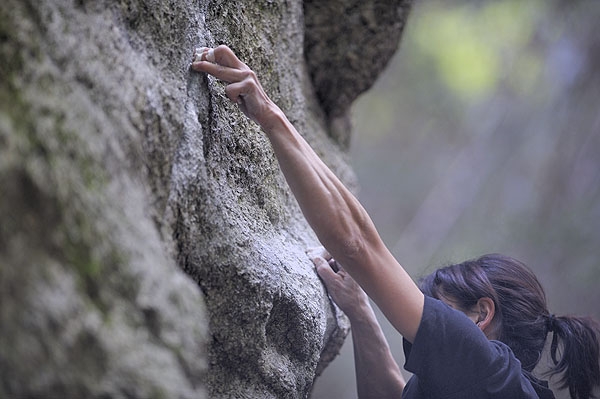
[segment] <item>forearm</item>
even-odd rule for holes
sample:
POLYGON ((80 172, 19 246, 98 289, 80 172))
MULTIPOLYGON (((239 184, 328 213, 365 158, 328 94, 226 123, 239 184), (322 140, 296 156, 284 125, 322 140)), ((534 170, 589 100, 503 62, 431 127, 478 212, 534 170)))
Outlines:
POLYGON ((339 262, 352 269, 352 256, 356 254, 364 243, 365 238, 376 236, 375 229, 367 213, 359 202, 317 155, 278 108, 273 114, 271 122, 267 128, 263 127, 270 140, 281 168, 292 191, 300 206, 305 217, 317 235, 320 241, 339 262))
POLYGON ((350 315, 353 344, 358 395, 359 399, 372 398, 384 399, 389 398, 400 398, 405 385, 405 381, 398 365, 392 356, 391 351, 371 306, 366 302, 358 315, 350 315))

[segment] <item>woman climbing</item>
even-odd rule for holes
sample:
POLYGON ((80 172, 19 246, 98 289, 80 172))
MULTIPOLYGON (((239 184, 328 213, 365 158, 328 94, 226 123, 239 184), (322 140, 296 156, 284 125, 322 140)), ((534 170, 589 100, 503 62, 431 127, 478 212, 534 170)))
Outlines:
POLYGON ((552 373, 560 374, 573 399, 591 399, 595 387, 600 386, 599 331, 597 324, 589 318, 557 317, 548 312, 543 290, 534 275, 519 261, 500 255, 490 255, 441 269, 422 280, 420 288, 412 279, 385 246, 369 216, 357 200, 320 159, 263 89, 254 73, 226 46, 196 49, 192 70, 210 74, 227 83, 226 94, 250 118, 260 125, 270 141, 282 171, 307 220, 327 252, 311 257, 332 298, 349 317, 352 325, 359 398, 554 398, 546 384, 532 375, 533 368, 539 362, 546 338, 552 332, 551 353, 554 364, 552 373), (406 369, 414 374, 406 385, 369 304, 367 295, 377 304, 391 323, 405 339, 406 369))

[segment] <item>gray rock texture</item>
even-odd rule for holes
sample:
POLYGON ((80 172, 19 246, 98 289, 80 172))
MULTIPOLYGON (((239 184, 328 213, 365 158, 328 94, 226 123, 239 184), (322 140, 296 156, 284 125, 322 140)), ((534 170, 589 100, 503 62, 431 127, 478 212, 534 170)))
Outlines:
MULTIPOLYGON (((319 26, 315 4, 293 0, 200 1, 194 0, 3 0, 0 11, 0 397, 60 398, 307 398, 314 380, 338 351, 349 328, 346 319, 330 302, 304 250, 318 243, 290 193, 265 136, 226 99, 222 82, 188 70, 194 46, 228 44, 256 71, 265 88, 309 142, 347 185, 357 187, 343 149, 349 133, 332 134, 332 116, 344 115, 353 99, 370 85, 383 67, 378 62, 357 71, 354 64, 339 64, 348 42, 334 40, 325 27, 319 26), (328 81, 336 82, 342 72, 346 86, 342 97, 326 87, 328 81), (322 50, 325 44, 335 55, 336 69, 322 50), (304 49, 309 48, 309 63, 305 62, 304 49)), ((337 11, 375 41, 369 57, 387 59, 396 47, 405 16, 406 2, 390 2, 395 17, 381 25, 379 1, 370 1, 373 19, 353 18, 352 1, 337 1, 337 11), (399 34, 388 34, 392 24, 399 34)))

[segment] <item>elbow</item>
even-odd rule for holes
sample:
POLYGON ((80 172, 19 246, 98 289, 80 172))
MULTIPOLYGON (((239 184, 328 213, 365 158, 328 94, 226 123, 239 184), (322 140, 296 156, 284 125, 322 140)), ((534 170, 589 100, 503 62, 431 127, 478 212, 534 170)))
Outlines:
POLYGON ((331 254, 343 265, 347 265, 359 263, 363 263, 364 258, 373 240, 373 236, 378 236, 368 217, 360 218, 353 218, 353 222, 345 226, 333 234, 330 238, 330 247, 324 244, 331 254))
POLYGON ((341 244, 339 249, 345 259, 355 260, 360 258, 362 253, 364 253, 365 249, 365 239, 361 232, 356 233, 348 234, 341 244))
POLYGON ((321 205, 322 212, 309 221, 323 245, 334 258, 343 265, 351 268, 355 265, 364 263, 366 257, 381 241, 377 231, 369 215, 356 199, 350 195, 342 201, 339 196, 332 195, 333 199, 321 205))
POLYGON ((323 245, 331 255, 334 258, 343 266, 352 268, 352 265, 363 262, 360 260, 364 257, 366 246, 364 238, 361 234, 350 234, 346 233, 340 233, 340 235, 331 237, 330 239, 322 240, 323 245))

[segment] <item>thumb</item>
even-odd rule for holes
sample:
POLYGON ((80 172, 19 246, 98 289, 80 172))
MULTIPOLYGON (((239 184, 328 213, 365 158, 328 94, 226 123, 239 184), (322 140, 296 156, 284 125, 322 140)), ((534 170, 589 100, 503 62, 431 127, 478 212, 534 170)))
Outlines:
POLYGON ((313 263, 320 278, 328 285, 336 279, 337 275, 326 260, 323 257, 317 256, 311 259, 313 263))

